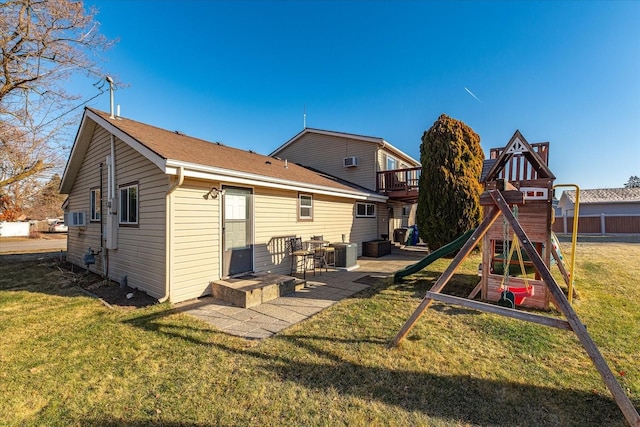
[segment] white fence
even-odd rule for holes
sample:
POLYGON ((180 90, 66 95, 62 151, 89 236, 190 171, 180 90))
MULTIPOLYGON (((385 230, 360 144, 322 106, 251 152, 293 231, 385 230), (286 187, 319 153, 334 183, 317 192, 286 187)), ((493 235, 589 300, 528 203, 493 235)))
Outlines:
POLYGON ((0 222, 0 237, 28 237, 30 234, 30 222, 6 222, 2 221, 4 222, 0 222))

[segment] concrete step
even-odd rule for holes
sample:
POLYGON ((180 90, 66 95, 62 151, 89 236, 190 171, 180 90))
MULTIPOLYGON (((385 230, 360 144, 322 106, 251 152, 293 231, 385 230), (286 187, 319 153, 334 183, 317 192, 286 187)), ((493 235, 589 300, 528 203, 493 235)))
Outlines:
POLYGON ((213 297, 230 303, 243 308, 248 308, 256 306, 260 304, 294 292, 301 289, 305 286, 306 281, 298 278, 283 275, 254 273, 246 275, 240 277, 214 281, 211 282, 211 291, 213 297))

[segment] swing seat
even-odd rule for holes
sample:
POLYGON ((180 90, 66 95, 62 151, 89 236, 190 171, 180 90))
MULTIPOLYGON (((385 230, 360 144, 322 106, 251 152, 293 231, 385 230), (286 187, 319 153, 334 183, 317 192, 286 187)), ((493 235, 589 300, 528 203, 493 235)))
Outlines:
MULTIPOLYGON (((521 305, 524 300, 528 297, 532 296, 535 294, 533 285, 528 287, 507 287, 508 291, 514 295, 515 299, 514 301, 515 305, 521 305)), ((503 289, 500 290, 503 291, 503 289)))
POLYGON ((515 295, 508 289, 502 289, 500 298, 497 302, 498 305, 504 307, 514 309, 515 307, 515 295))

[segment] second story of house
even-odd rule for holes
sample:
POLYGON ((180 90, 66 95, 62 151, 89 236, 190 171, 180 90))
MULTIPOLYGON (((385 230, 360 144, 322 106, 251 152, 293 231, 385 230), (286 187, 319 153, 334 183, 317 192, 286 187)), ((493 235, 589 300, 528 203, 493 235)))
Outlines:
POLYGON ((275 157, 319 170, 325 173, 383 194, 392 199, 411 201, 417 198, 418 181, 421 165, 418 161, 395 147, 382 138, 309 128, 306 128, 269 154, 275 157))

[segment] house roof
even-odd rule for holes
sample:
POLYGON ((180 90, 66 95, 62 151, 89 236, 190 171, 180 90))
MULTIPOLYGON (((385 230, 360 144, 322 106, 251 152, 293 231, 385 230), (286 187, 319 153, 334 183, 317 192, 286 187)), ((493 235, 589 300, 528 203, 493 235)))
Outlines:
MULTIPOLYGON (((580 200, 580 204, 629 203, 640 203, 640 188, 607 188, 603 189, 581 189, 579 194, 580 200)), ((576 190, 565 190, 563 194, 571 203, 575 203, 576 194, 576 190)))
POLYGON ((313 133, 316 134, 331 136, 335 137, 346 138, 377 144, 382 148, 386 149, 412 164, 411 167, 417 167, 421 165, 420 162, 411 157, 380 137, 367 136, 349 133, 326 130, 311 128, 305 128, 300 132, 268 155, 272 156, 276 156, 284 149, 290 145, 293 144, 305 135, 313 133))
POLYGON ((495 180, 514 154, 522 154, 537 173, 540 178, 548 178, 555 179, 555 177, 544 161, 535 151, 520 132, 519 130, 516 130, 513 136, 496 159, 493 164, 487 163, 486 168, 483 164, 482 182, 495 180))
POLYGON ((121 117, 111 119, 109 114, 92 108, 86 108, 61 184, 61 193, 69 192, 92 137, 96 123, 135 149, 159 167, 165 174, 177 175, 181 167, 186 177, 190 177, 298 190, 362 199, 378 199, 383 202, 387 198, 376 193, 364 192, 361 188, 338 181, 328 176, 282 160, 204 140, 121 117))

